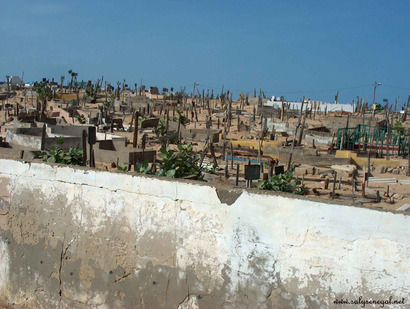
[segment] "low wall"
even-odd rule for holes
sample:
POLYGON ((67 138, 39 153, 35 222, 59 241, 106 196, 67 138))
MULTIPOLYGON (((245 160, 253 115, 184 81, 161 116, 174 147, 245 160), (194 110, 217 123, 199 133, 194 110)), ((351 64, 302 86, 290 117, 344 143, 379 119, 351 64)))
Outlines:
MULTIPOLYGON (((356 165, 358 167, 362 168, 368 164, 368 158, 363 156, 364 157, 360 157, 355 153, 351 151, 345 150, 337 150, 335 156, 335 158, 350 158, 352 163, 356 165)), ((386 158, 370 158, 371 164, 375 166, 393 167, 397 167, 402 165, 403 164, 399 159, 391 158, 390 160, 386 160, 386 158)))
POLYGON ((409 272, 410 218, 402 213, 392 213, 350 206, 327 204, 313 200, 299 199, 290 195, 277 195, 206 185, 199 182, 186 182, 46 164, 0 159, 0 304, 30 308, 305 308, 329 308, 339 298, 354 300, 359 298, 380 300, 407 297, 410 292, 409 272))
POLYGON ((305 139, 304 141, 306 145, 313 145, 314 142, 316 144, 314 145, 326 146, 330 146, 332 141, 333 135, 334 134, 328 133, 316 133, 310 132, 305 134, 305 139))

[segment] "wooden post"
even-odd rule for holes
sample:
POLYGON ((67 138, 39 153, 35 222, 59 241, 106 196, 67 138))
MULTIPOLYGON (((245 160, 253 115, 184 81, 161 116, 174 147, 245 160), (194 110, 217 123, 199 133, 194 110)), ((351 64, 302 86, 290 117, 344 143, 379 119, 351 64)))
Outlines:
POLYGON ((166 114, 166 131, 168 131, 169 127, 169 110, 167 107, 166 114))
POLYGON ((225 179, 228 179, 229 178, 228 167, 228 151, 226 151, 225 154, 225 166, 224 173, 225 179))
POLYGON ((137 148, 138 134, 138 124, 139 112, 136 112, 135 118, 134 118, 135 120, 134 127, 133 144, 133 148, 137 148))
POLYGON ((41 141, 41 145, 40 147, 42 148, 39 148, 43 151, 45 148, 46 131, 46 124, 43 124, 42 132, 41 141))
POLYGON ((231 169, 233 169, 234 160, 233 145, 231 141, 230 145, 231 157, 231 169))
POLYGON ((236 176, 235 185, 238 186, 239 182, 239 164, 240 163, 236 164, 236 176))
POLYGON ((181 114, 179 114, 178 121, 177 135, 178 139, 178 144, 181 142, 180 135, 181 117, 181 114))
POLYGON ((408 153, 408 166, 406 175, 409 176, 410 176, 410 148, 409 146, 408 153))
POLYGON ((193 102, 193 106, 195 118, 195 121, 198 122, 198 118, 196 106, 194 100, 193 102))
POLYGON ((89 163, 89 167, 95 167, 95 162, 94 151, 93 146, 96 141, 96 128, 94 127, 88 127, 88 135, 89 153, 90 151, 89 158, 90 156, 89 163))
POLYGON ((291 152, 289 158, 287 170, 289 172, 291 167, 291 163, 294 149, 295 141, 299 125, 301 124, 299 123, 295 129, 295 130, 292 142, 292 147, 291 152))
POLYGON ((333 188, 332 195, 332 199, 336 198, 335 197, 336 182, 337 176, 337 172, 335 172, 334 175, 333 188))
POLYGON ((352 200, 354 200, 355 194, 354 195, 355 189, 355 180, 353 177, 351 182, 352 188, 352 200))
POLYGON ((212 142, 211 141, 209 148, 210 146, 210 150, 213 161, 214 164, 212 164, 216 167, 218 167, 218 165, 216 157, 214 150, 214 147, 212 142))
POLYGON ((269 182, 270 181, 273 175, 274 164, 272 160, 270 163, 268 178, 269 182))
POLYGON ((282 102, 281 111, 281 122, 283 122, 284 118, 285 107, 283 99, 281 102, 282 102))
POLYGON ((370 177, 371 173, 371 167, 370 152, 370 148, 368 148, 368 155, 367 162, 368 168, 367 166, 368 172, 368 177, 370 177))
POLYGON ((324 186, 324 190, 327 190, 328 188, 329 182, 329 178, 327 177, 326 176, 324 186))
POLYGON ((260 164, 261 162, 261 142, 259 137, 258 139, 258 160, 260 164))
POLYGON ((90 162, 89 166, 95 168, 95 155, 92 143, 90 146, 90 162))
MULTIPOLYGON (((306 106, 305 112, 303 117, 303 121, 302 126, 300 132, 298 143, 298 146, 300 146, 302 142, 303 134, 306 120, 307 112, 307 108, 306 106)), ((302 105, 303 107, 303 102, 302 105)))
POLYGON ((83 159, 85 165, 87 161, 87 134, 86 130, 83 130, 82 133, 82 141, 83 155, 83 159))
POLYGON ((362 193, 361 194, 364 199, 365 195, 365 181, 363 181, 362 184, 362 193))
POLYGON ((390 146, 390 126, 389 121, 388 112, 386 109, 386 119, 387 129, 386 146, 386 160, 390 160, 390 154, 389 150, 390 146))
MULTIPOLYGON (((252 184, 252 180, 248 180, 247 183, 247 187, 250 188, 251 188, 252 184)), ((248 157, 248 165, 251 165, 251 162, 248 157)))

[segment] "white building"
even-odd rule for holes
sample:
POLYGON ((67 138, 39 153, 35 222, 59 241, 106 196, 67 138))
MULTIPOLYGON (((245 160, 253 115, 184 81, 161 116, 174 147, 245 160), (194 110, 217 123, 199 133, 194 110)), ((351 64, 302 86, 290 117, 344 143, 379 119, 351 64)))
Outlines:
MULTIPOLYGON (((307 109, 311 109, 312 106, 318 110, 324 112, 327 107, 327 112, 341 111, 353 113, 355 108, 354 104, 340 104, 330 103, 319 101, 312 101, 310 100, 305 102, 303 106, 303 110, 307 109)), ((279 101, 273 96, 271 100, 270 100, 264 105, 268 106, 272 106, 276 108, 282 108, 282 104, 289 107, 289 109, 293 110, 300 110, 302 103, 300 102, 283 101, 279 101)))
POLYGON ((9 84, 12 85, 24 85, 24 84, 20 77, 18 76, 11 76, 9 79, 9 84))

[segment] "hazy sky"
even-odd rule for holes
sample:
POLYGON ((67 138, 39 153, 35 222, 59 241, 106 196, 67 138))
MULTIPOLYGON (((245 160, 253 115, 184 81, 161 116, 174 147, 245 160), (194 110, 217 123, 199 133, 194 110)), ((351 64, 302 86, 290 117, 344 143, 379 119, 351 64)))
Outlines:
POLYGON ((12 0, 0 2, 1 47, 0 52, 0 80, 5 80, 5 75, 24 75, 24 81, 38 80, 44 77, 58 79, 70 69, 78 73, 78 80, 95 80, 102 76, 112 83, 125 78, 128 84, 140 83, 141 78, 145 85, 179 89, 183 85, 191 92, 195 80, 203 88, 220 92, 223 84, 237 96, 239 91, 253 92, 254 88, 261 88, 269 95, 283 95, 289 99, 299 99, 305 96, 313 100, 332 101, 338 89, 340 102, 348 103, 357 96, 372 100, 374 80, 384 83, 377 89, 376 102, 386 98, 392 103, 399 95, 401 103, 410 93, 410 0, 383 0, 265 1, 202 1, 198 0, 182 1, 104 1, 12 0))

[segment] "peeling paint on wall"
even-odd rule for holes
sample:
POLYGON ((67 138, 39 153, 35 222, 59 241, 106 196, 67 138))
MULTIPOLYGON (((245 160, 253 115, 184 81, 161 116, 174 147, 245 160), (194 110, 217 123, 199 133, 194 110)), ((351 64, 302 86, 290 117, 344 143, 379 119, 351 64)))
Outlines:
POLYGON ((410 293, 409 270, 410 216, 350 206, 326 204, 285 195, 261 194, 243 190, 209 186, 199 183, 179 181, 38 163, 29 163, 0 159, 0 303, 17 304, 22 307, 101 308, 245 308, 330 307, 336 298, 353 299, 360 297, 379 299, 407 297, 410 293))

